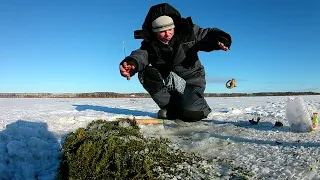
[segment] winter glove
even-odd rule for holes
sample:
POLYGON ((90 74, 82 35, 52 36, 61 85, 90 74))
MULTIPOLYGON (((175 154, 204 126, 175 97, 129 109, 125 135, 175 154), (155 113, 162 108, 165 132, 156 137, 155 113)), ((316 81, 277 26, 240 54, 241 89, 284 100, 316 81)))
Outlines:
MULTIPOLYGON (((223 45, 229 49, 230 49, 231 44, 230 43, 227 38, 219 36, 217 39, 219 43, 220 42, 224 44, 223 45)), ((225 48, 220 48, 223 49, 225 48)))
POLYGON ((130 80, 130 77, 134 75, 137 71, 137 65, 138 65, 136 60, 130 57, 126 57, 120 64, 119 69, 120 69, 120 73, 123 77, 127 77, 128 80, 130 80))

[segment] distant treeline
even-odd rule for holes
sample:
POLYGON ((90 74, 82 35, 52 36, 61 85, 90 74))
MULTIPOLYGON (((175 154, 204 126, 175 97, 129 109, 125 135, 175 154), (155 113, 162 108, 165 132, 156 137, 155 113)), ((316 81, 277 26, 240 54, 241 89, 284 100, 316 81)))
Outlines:
MULTIPOLYGON (((94 92, 92 93, 63 93, 59 94, 55 93, 0 93, 0 98, 150 98, 150 95, 146 93, 125 93, 103 92, 94 92)), ((238 97, 269 96, 287 96, 308 95, 320 95, 320 93, 314 92, 261 92, 257 93, 205 93, 205 97, 238 97)))

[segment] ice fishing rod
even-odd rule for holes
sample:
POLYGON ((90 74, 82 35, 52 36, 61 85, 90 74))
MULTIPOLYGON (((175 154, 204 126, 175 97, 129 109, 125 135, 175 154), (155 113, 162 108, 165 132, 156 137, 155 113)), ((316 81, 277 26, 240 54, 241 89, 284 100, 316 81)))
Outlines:
MULTIPOLYGON (((133 66, 131 65, 127 65, 127 67, 125 68, 127 72, 130 72, 133 68, 133 66)), ((125 47, 125 43, 123 40, 123 46, 124 58, 128 57, 126 55, 125 47)), ((130 76, 129 77, 128 75, 127 80, 130 80, 130 76)))

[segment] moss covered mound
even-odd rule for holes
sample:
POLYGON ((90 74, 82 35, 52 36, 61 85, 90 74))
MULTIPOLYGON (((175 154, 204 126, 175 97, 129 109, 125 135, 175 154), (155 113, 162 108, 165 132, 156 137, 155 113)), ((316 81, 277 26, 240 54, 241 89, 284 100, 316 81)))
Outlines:
POLYGON ((183 152, 173 145, 168 139, 160 138, 146 138, 140 133, 138 125, 133 121, 126 120, 114 122, 100 120, 91 122, 86 128, 80 128, 75 132, 68 135, 63 145, 61 162, 58 171, 57 179, 75 179, 79 180, 84 179, 169 179, 175 177, 196 179, 206 174, 210 177, 214 176, 214 167, 208 165, 206 160, 193 154, 183 152))

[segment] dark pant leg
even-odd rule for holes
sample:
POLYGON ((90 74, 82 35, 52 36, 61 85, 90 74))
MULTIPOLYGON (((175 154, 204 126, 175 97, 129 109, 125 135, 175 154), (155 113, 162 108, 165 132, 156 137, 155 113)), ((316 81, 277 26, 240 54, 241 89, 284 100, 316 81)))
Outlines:
POLYGON ((185 90, 184 94, 182 94, 182 101, 183 103, 181 115, 180 119, 184 121, 191 122, 198 121, 207 117, 211 110, 209 106, 204 98, 204 90, 203 88, 199 88, 195 86, 187 86, 185 90))
POLYGON ((150 95, 154 101, 159 107, 161 109, 166 109, 167 111, 167 116, 170 120, 171 119, 177 118, 178 110, 179 112, 178 108, 181 107, 181 102, 179 94, 175 92, 168 91, 167 87, 164 85, 162 76, 161 75, 157 70, 151 67, 147 67, 140 73, 139 74, 139 79, 144 88, 150 95))
POLYGON ((170 99, 170 95, 164 85, 163 80, 160 73, 155 69, 151 67, 146 67, 143 71, 138 74, 139 78, 138 76, 140 82, 144 88, 150 95, 155 102, 161 109, 165 107, 168 103, 170 99))
POLYGON ((188 122, 198 121, 202 119, 207 117, 207 116, 211 111, 203 95, 204 89, 199 88, 195 86, 187 86, 183 95, 175 91, 170 91, 164 86, 163 79, 160 73, 155 69, 151 67, 146 67, 144 71, 139 74, 139 79, 144 88, 150 95, 156 104, 162 109, 167 109, 167 115, 168 119, 180 119, 184 121, 190 121, 188 122))

